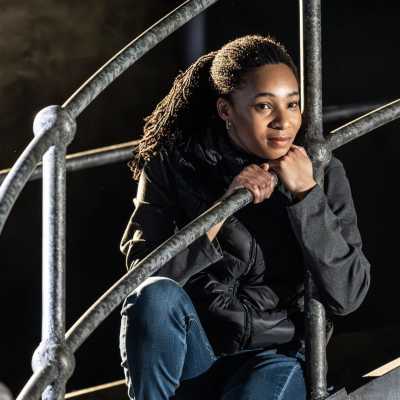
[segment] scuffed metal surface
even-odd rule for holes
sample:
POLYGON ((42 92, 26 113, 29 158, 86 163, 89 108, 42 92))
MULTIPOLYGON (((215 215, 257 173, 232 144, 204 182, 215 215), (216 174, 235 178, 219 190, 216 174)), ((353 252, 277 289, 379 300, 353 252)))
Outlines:
POLYGON ((345 120, 350 118, 361 117, 361 116, 385 105, 389 101, 372 101, 355 104, 329 105, 329 106, 323 107, 323 123, 333 123, 340 120, 345 120))
POLYGON ((400 117, 400 99, 398 99, 366 114, 332 131, 326 138, 327 143, 330 149, 333 150, 373 130, 400 117))
MULTIPOLYGON (((322 60, 321 37, 321 0, 300 0, 301 35, 303 41, 301 45, 303 48, 301 53, 304 101, 305 107, 304 119, 305 127, 305 144, 313 164, 314 178, 320 186, 324 188, 324 170, 331 157, 331 153, 327 147, 323 135, 322 92, 322 60)), ((321 400, 327 397, 326 332, 326 319, 324 305, 319 301, 318 292, 313 281, 312 275, 305 262, 306 269, 305 276, 305 328, 306 332, 305 339, 306 349, 307 389, 310 400, 321 400)))
POLYGON ((57 105, 52 105, 44 108, 37 113, 34 119, 33 126, 33 132, 35 136, 40 136, 53 129, 56 137, 54 144, 63 144, 67 147, 72 141, 76 132, 76 121, 68 112, 57 105))
POLYGON ((65 158, 66 150, 65 145, 52 146, 46 153, 43 158, 43 219, 42 239, 43 243, 42 248, 42 280, 43 284, 42 291, 42 308, 43 312, 42 321, 42 340, 50 339, 59 340, 63 340, 65 333, 65 254, 66 235, 65 230, 66 208, 66 185, 65 158))
POLYGON ((53 366, 58 375, 64 375, 70 378, 75 366, 75 358, 73 353, 65 343, 56 343, 51 340, 46 340, 41 342, 37 349, 35 351, 32 360, 32 368, 35 373, 41 370, 46 366, 53 366))
POLYGON ((14 204, 36 166, 39 162, 44 154, 50 146, 54 144, 54 137, 53 132, 50 131, 42 136, 37 136, 32 140, 18 159, 5 179, 0 187, 0 235, 5 224, 9 214, 14 204))
POLYGON ((57 369, 57 378, 45 391, 42 396, 42 400, 63 400, 65 393, 65 385, 74 368, 74 354, 65 346, 65 309, 66 305, 65 282, 66 267, 65 256, 66 234, 65 230, 66 210, 66 147, 73 139, 76 129, 73 119, 61 118, 59 114, 67 114, 58 108, 47 108, 35 119, 44 131, 48 128, 47 124, 53 124, 58 120, 66 125, 62 130, 63 136, 60 143, 50 148, 43 157, 43 238, 42 267, 42 341, 37 352, 33 365, 38 364, 39 367, 54 363, 57 369))
POLYGON ((47 386, 55 379, 57 375, 57 371, 55 365, 51 364, 36 371, 30 378, 18 396, 16 400, 30 400, 39 399, 47 386))
POLYGON ((302 59, 302 67, 304 78, 303 86, 305 107, 304 122, 307 128, 308 140, 323 140, 322 131, 322 60, 321 37, 321 4, 320 0, 300 0, 300 16, 303 20, 302 26, 304 31, 302 33, 303 43, 302 43, 304 55, 302 59))
MULTIPOLYGON (((66 171, 69 172, 92 168, 119 162, 126 161, 132 158, 134 144, 138 141, 131 141, 123 143, 89 150, 67 155, 66 158, 66 171)), ((29 181, 43 178, 42 177, 42 165, 39 164, 30 178, 29 181)), ((0 173, 0 185, 9 171, 9 170, 2 170, 0 173)))
MULTIPOLYGON (((63 340, 59 342, 55 342, 52 337, 51 339, 42 341, 34 354, 32 360, 32 367, 34 372, 40 371, 44 368, 51 367, 54 377, 49 386, 45 387, 42 398, 45 399, 53 399, 62 400, 65 395, 65 384, 74 371, 75 365, 75 358, 73 353, 63 340)), ((28 394, 23 398, 30 399, 28 394)))
POLYGON ((306 349, 307 371, 309 384, 308 387, 309 395, 311 400, 318 400, 326 398, 328 394, 327 387, 326 333, 326 320, 325 309, 322 303, 318 299, 316 290, 310 272, 307 270, 306 279, 306 286, 305 309, 306 349))
POLYGON ((61 140, 68 138, 68 134, 67 129, 74 129, 74 121, 66 111, 63 111, 58 114, 60 118, 54 121, 52 125, 37 124, 37 133, 34 138, 29 144, 20 156, 5 179, 0 187, 0 235, 10 212, 15 202, 34 170, 46 151, 61 140), (49 129, 41 129, 46 126, 49 129))
POLYGON ((58 142, 47 151, 43 158, 43 261, 43 309, 42 340, 51 340, 56 341, 63 340, 65 332, 65 238, 66 179, 65 164, 66 146, 73 140, 76 130, 76 123, 66 111, 57 106, 49 106, 39 112, 35 118, 33 128, 35 136, 40 136, 55 128, 58 134, 58 142))
POLYGON ((207 8, 219 0, 190 0, 182 4, 144 32, 126 46, 112 58, 81 86, 63 105, 71 114, 74 119, 106 88, 119 76, 151 49, 187 22, 207 8))
POLYGON ((43 271, 42 276, 43 286, 42 290, 43 294, 42 341, 35 353, 32 362, 32 366, 35 373, 22 393, 26 393, 21 398, 32 399, 32 392, 37 393, 39 385, 42 390, 51 382, 43 394, 43 399, 62 400, 65 394, 65 383, 71 375, 75 364, 73 354, 65 344, 65 239, 65 204, 66 200, 65 163, 66 146, 73 140, 76 130, 76 123, 66 111, 57 106, 49 106, 39 112, 34 121, 33 128, 35 137, 40 138, 52 132, 56 143, 49 148, 43 157, 43 271), (52 380, 49 382, 43 371, 52 376, 52 380), (42 388, 40 382, 48 384, 42 388), (36 381, 32 378, 36 376, 36 381))

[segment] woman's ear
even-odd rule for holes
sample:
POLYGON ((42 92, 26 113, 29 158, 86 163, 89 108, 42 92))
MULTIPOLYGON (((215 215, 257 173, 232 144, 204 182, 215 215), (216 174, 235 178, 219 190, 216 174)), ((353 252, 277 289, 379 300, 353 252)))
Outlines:
POLYGON ((216 104, 217 112, 220 118, 224 121, 228 120, 230 118, 231 106, 228 100, 222 97, 218 97, 216 104))

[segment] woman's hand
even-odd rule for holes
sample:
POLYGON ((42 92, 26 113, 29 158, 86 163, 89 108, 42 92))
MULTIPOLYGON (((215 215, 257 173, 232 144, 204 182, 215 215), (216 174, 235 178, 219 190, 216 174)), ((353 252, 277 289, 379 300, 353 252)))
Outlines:
POLYGON ((234 190, 240 187, 244 187, 250 190, 253 195, 253 203, 259 203, 270 197, 277 183, 277 176, 269 171, 269 166, 266 162, 260 165, 252 164, 244 168, 233 180, 223 197, 230 195, 234 190))
POLYGON ((280 178, 287 189, 299 198, 302 198, 306 192, 316 185, 313 175, 313 168, 311 160, 303 147, 295 145, 292 145, 287 154, 278 159, 269 161, 270 170, 274 171, 280 178))
MULTIPOLYGON (((253 195, 253 203, 259 203, 270 197, 278 181, 276 174, 269 171, 269 165, 266 163, 259 165, 252 164, 244 168, 233 180, 225 193, 218 201, 220 201, 231 194, 239 187, 244 187, 250 190, 253 195)), ((214 239, 226 219, 213 226, 207 233, 210 242, 214 239)))

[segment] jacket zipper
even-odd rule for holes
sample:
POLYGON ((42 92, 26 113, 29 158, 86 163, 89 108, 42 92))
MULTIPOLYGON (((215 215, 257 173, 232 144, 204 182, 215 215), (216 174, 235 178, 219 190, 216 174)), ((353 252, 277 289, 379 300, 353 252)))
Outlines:
MULTIPOLYGON (((245 304, 245 300, 243 299, 239 299, 241 300, 241 304, 244 310, 245 316, 244 332, 242 338, 240 346, 240 350, 244 349, 248 341, 251 334, 251 311, 249 307, 245 304)), ((249 272, 255 262, 255 255, 256 251, 255 250, 256 244, 254 238, 252 238, 251 248, 249 258, 248 266, 243 276, 246 276, 249 272)))
POLYGON ((240 350, 244 349, 250 336, 251 332, 251 322, 250 320, 251 316, 251 312, 249 308, 245 303, 243 299, 241 303, 245 313, 245 315, 244 334, 243 334, 240 346, 240 350))
POLYGON ((249 272, 250 270, 253 266, 255 262, 255 242, 254 238, 252 238, 251 249, 250 248, 249 260, 248 265, 245 272, 244 272, 243 276, 246 276, 249 272))

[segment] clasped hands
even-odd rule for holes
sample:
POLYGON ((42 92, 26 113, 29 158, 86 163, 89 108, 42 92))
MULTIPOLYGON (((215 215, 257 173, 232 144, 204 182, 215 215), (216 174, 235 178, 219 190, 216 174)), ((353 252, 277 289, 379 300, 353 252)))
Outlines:
POLYGON ((292 192, 298 199, 302 199, 308 191, 312 189, 316 184, 313 174, 313 169, 311 160, 303 147, 292 144, 288 152, 283 156, 278 159, 268 161, 260 165, 252 164, 244 168, 233 180, 224 196, 225 197, 239 187, 244 187, 250 190, 253 195, 253 203, 259 203, 270 197, 274 190, 276 185, 276 181, 273 174, 274 173, 278 176, 288 191, 292 192))

